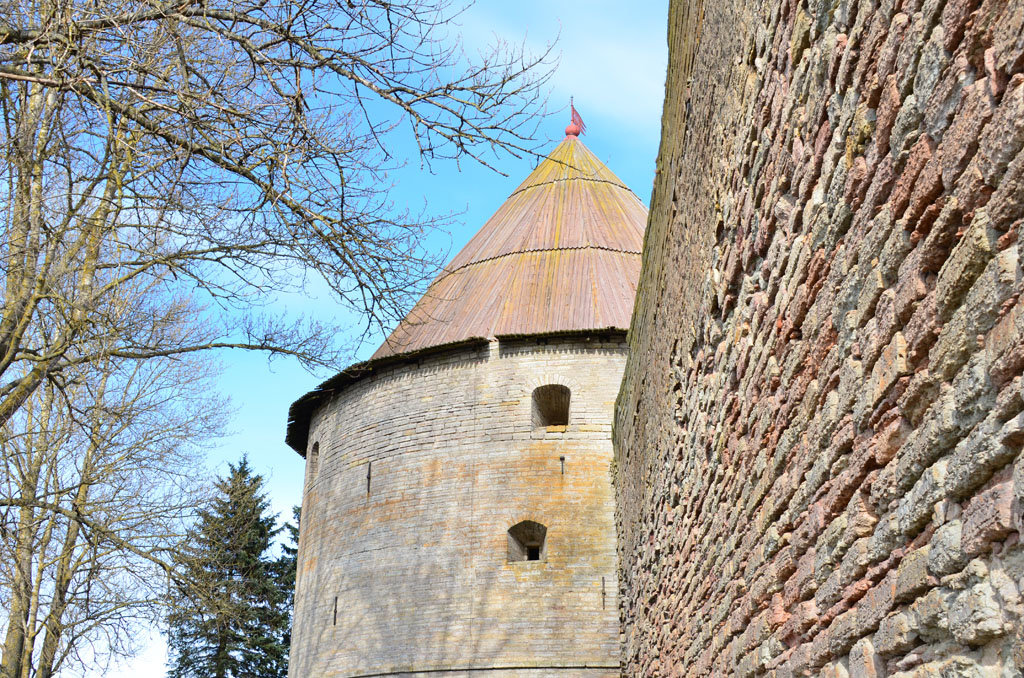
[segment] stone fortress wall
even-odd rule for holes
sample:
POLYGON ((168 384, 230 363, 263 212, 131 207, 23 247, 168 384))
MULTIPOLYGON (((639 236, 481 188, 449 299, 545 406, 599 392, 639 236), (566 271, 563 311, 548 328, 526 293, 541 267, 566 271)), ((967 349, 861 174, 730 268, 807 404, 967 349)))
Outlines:
POLYGON ((350 385, 313 415, 308 441, 291 676, 317 678, 394 675, 609 678, 618 675, 619 646, 610 433, 613 405, 625 360, 624 332, 607 335, 500 340, 478 347, 441 350, 386 367, 350 385), (532 390, 547 384, 561 384, 571 389, 569 421, 564 431, 533 427, 532 390), (542 561, 508 562, 508 529, 528 519, 548 528, 542 561))
POLYGON ((674 0, 670 12, 670 65, 662 145, 624 387, 616 408, 616 473, 625 676, 899 676, 1018 676, 1023 675, 1021 503, 1024 498, 1024 315, 1021 223, 1024 201, 1024 3, 1015 0, 674 0))

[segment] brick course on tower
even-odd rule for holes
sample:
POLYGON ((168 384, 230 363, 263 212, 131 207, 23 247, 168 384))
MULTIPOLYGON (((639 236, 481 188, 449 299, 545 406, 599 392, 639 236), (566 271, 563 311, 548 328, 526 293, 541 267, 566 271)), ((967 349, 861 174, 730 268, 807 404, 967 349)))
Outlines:
POLYGON ((297 401, 292 407, 287 442, 307 458, 290 667, 291 677, 448 676, 610 678, 619 674, 619 641, 613 496, 610 481, 612 411, 626 356, 625 338, 637 282, 646 210, 640 201, 582 144, 573 129, 435 280, 421 300, 368 363, 350 368, 297 401))

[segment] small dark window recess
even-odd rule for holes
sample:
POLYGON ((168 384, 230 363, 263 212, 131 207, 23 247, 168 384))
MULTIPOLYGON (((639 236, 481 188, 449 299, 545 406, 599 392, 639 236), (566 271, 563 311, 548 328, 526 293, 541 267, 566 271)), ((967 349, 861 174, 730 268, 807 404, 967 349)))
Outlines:
POLYGON ((333 617, 332 624, 336 626, 337 622, 338 600, 337 596, 335 596, 334 599, 333 617))
POLYGON ((508 562, 537 561, 546 560, 546 534, 547 528, 541 524, 527 520, 519 523, 508 530, 508 562))
POLYGON ((367 462, 366 486, 366 490, 368 496, 371 491, 372 469, 372 462, 367 462))
POLYGON ((563 385, 553 384, 537 387, 533 392, 533 401, 532 421, 534 428, 562 427, 562 431, 568 424, 571 392, 569 388, 563 385))
POLYGON ((319 443, 315 441, 308 455, 307 462, 309 469, 309 481, 311 482, 315 480, 319 469, 319 461, 320 452, 319 443))

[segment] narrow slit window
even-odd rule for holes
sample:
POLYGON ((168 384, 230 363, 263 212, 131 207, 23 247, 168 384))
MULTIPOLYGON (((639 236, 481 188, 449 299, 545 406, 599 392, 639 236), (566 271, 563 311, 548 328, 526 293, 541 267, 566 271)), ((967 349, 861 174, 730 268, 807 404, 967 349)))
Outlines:
POLYGON ((539 561, 546 560, 546 536, 547 528, 539 523, 527 520, 516 524, 508 530, 508 562, 539 561))
POLYGON ((319 469, 319 461, 320 452, 319 443, 315 442, 310 451, 307 460, 307 464, 309 469, 308 474, 309 481, 311 482, 315 480, 319 469))
POLYGON ((563 427, 568 425, 570 401, 571 397, 570 389, 564 385, 554 384, 537 387, 533 392, 533 424, 534 428, 563 427))

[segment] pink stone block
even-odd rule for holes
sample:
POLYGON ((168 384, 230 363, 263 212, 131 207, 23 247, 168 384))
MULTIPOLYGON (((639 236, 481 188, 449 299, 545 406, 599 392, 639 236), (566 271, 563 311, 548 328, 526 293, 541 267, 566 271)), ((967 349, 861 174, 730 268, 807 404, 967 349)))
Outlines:
POLYGON ((1013 514, 1014 500, 1012 476, 1005 470, 989 486, 970 501, 964 511, 962 544, 966 553, 973 557, 990 549, 993 542, 1003 540, 1013 529, 1013 514))

